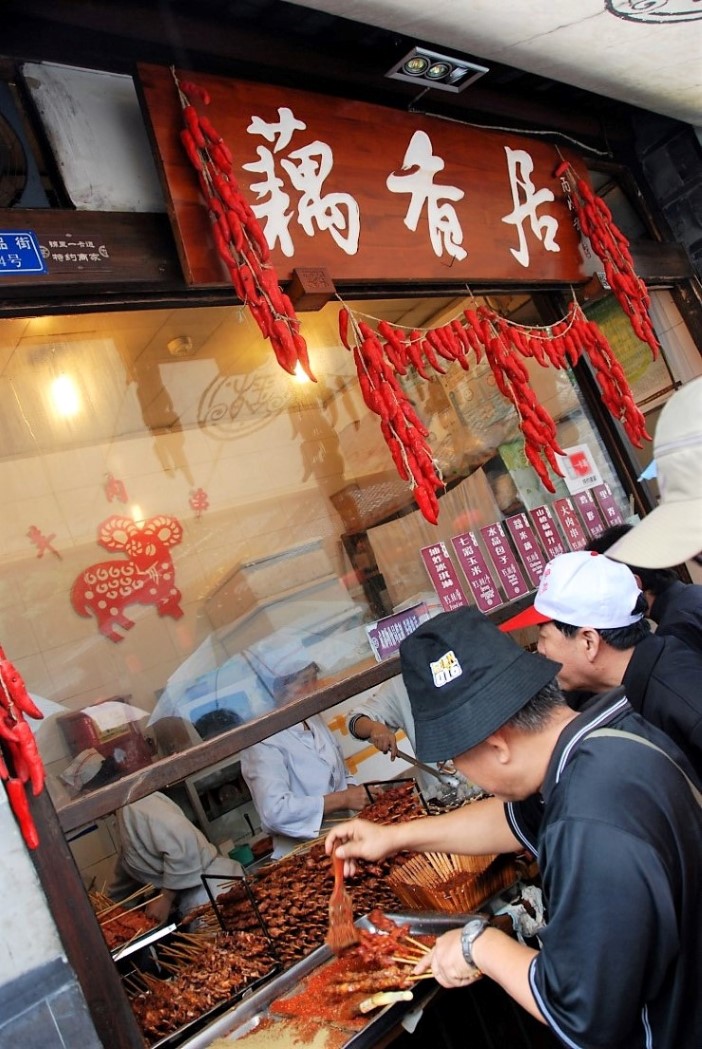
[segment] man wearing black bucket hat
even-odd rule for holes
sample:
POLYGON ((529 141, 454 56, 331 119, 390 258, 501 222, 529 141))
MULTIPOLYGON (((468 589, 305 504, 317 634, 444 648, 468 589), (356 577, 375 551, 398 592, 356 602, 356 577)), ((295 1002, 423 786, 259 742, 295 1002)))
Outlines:
POLYGON ((634 713, 619 689, 599 697, 581 714, 569 709, 554 680, 560 665, 522 649, 475 609, 463 608, 423 623, 400 647, 401 663, 415 721, 418 758, 431 761, 453 758, 458 769, 494 796, 444 815, 384 827, 358 819, 337 826, 327 838, 327 851, 337 850, 351 872, 354 859, 378 860, 403 850, 483 854, 529 850, 538 857, 548 914, 539 951, 517 942, 478 916, 440 938, 417 972, 430 968, 439 982, 448 987, 465 986, 482 974, 491 977, 530 1013, 548 1025, 565 1045, 579 1049, 698 1049, 702 1044, 702 939, 698 930, 702 907, 702 814, 699 784, 689 763, 668 737, 634 713))

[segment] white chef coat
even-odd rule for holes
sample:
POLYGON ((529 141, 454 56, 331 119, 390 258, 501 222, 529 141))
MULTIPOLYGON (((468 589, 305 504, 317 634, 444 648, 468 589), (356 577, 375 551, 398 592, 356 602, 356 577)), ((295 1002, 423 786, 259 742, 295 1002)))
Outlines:
POLYGON ((247 783, 264 830, 273 836, 274 844, 273 858, 279 858, 301 841, 313 839, 320 834, 323 819, 324 795, 345 789, 356 781, 347 773, 341 749, 320 715, 313 715, 303 722, 284 730, 240 753, 242 775, 247 783))
MULTIPOLYGON (((241 864, 219 854, 218 850, 186 816, 179 806, 164 794, 157 792, 122 807, 116 814, 120 851, 111 894, 119 896, 121 887, 129 879, 141 885, 148 884, 178 892, 178 909, 181 914, 209 898, 200 878, 202 874, 216 875, 229 879, 242 873, 241 864)), ((217 892, 217 882, 210 885, 213 892, 217 892)))

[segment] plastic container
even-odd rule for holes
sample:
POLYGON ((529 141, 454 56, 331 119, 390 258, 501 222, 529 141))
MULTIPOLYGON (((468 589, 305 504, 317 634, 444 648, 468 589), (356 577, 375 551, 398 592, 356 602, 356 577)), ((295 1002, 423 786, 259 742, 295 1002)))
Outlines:
POLYGON ((244 866, 251 864, 254 859, 254 854, 249 844, 243 844, 231 849, 228 854, 231 859, 239 862, 244 866))

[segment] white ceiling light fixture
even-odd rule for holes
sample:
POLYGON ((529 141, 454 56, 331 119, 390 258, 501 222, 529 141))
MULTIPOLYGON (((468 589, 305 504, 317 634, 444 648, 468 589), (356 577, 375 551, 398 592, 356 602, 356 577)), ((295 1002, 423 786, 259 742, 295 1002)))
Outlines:
POLYGON ((455 93, 459 92, 490 71, 488 67, 428 50, 422 47, 415 47, 384 75, 387 77, 455 93))

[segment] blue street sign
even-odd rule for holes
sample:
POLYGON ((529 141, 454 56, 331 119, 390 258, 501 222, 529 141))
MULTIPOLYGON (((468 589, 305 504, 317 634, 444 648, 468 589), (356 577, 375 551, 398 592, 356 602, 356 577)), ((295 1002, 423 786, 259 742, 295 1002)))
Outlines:
POLYGON ((11 274, 44 274, 47 270, 36 235, 32 231, 24 230, 0 230, 0 279, 4 276, 11 274))

